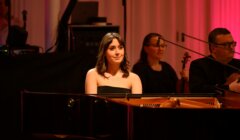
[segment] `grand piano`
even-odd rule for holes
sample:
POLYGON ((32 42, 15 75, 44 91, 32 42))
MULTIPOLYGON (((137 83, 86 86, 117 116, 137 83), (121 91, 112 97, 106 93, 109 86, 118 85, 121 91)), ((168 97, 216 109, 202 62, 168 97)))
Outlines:
MULTIPOLYGON (((187 95, 167 95, 159 97, 141 97, 122 94, 118 96, 114 95, 104 95, 100 96, 84 94, 84 79, 87 69, 93 66, 87 57, 80 56, 78 52, 65 53, 67 46, 66 36, 67 32, 67 18, 71 12, 68 7, 60 24, 64 28, 60 28, 57 45, 59 45, 57 49, 58 53, 52 53, 17 56, 0 56, 1 74, 0 83, 1 103, 1 138, 10 139, 36 140, 51 139, 65 139, 94 140, 98 139, 103 140, 110 139, 118 140, 161 139, 165 140, 180 139, 202 140, 203 139, 234 139, 238 138, 238 126, 240 126, 240 98, 238 94, 233 93, 229 93, 223 96, 187 95)), ((70 0, 69 7, 73 7, 77 0, 70 0)))
POLYGON ((168 94, 156 97, 150 96, 127 94, 91 95, 87 95, 72 93, 55 93, 37 92, 23 91, 21 94, 21 107, 22 117, 21 129, 24 138, 29 139, 97 139, 135 140, 142 139, 146 140, 157 139, 169 140, 176 139, 190 139, 192 140, 232 138, 238 135, 236 127, 240 125, 240 95, 232 93, 226 96, 218 96, 209 94, 208 96, 200 94, 199 95, 179 94, 170 95, 168 94))

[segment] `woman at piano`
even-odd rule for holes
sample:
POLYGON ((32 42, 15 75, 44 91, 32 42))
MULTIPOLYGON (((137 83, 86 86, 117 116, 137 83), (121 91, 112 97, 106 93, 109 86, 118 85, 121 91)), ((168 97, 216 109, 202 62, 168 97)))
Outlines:
POLYGON ((96 66, 88 71, 86 75, 85 86, 85 93, 88 94, 114 93, 124 93, 141 94, 142 92, 142 85, 139 76, 129 70, 129 62, 127 58, 126 48, 124 40, 121 37, 118 33, 110 32, 105 35, 102 39, 100 43, 99 50, 97 58, 96 66))

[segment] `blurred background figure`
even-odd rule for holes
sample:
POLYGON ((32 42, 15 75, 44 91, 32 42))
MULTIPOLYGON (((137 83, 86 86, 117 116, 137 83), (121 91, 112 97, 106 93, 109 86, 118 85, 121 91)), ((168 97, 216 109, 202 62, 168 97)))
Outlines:
MULTIPOLYGON (((175 93, 177 92, 177 88, 176 88, 178 80, 177 74, 176 73, 172 66, 166 62, 162 61, 163 56, 167 47, 167 45, 163 38, 160 34, 156 33, 148 33, 150 34, 146 35, 144 39, 142 44, 142 48, 140 56, 140 58, 137 63, 133 65, 132 71, 137 74, 138 74, 141 79, 142 83, 143 91, 144 94, 156 94, 171 93, 175 93)), ((180 74, 183 76, 187 77, 186 71, 185 70, 180 74)))
POLYGON ((11 16, 9 8, 10 4, 10 0, 0 0, 0 47, 3 47, 1 46, 6 45, 7 41, 7 40, 9 29, 8 27, 11 25, 16 25, 21 27, 22 25, 21 20, 19 20, 19 19, 12 16, 11 16), (9 21, 10 19, 10 23, 9 21))

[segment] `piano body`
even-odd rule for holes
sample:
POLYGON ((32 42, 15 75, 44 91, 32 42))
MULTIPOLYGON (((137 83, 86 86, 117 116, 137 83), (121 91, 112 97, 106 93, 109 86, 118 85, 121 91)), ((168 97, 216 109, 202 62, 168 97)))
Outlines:
POLYGON ((58 53, 51 53, 31 55, 16 56, 12 57, 8 56, 1 56, 0 63, 2 76, 0 80, 1 86, 0 90, 2 106, 1 111, 2 122, 1 123, 2 129, 1 137, 5 136, 10 137, 16 135, 17 139, 19 135, 19 113, 21 116, 20 125, 22 140, 41 140, 46 139, 51 140, 64 139, 93 140, 97 139, 104 140, 110 139, 119 140, 143 140, 160 139, 164 140, 175 139, 189 139, 194 140, 211 139, 237 139, 239 131, 236 127, 240 126, 240 98, 238 94, 229 94, 230 96, 216 98, 210 97, 182 97, 170 95, 162 97, 131 97, 127 95, 119 97, 95 96, 90 96, 79 94, 84 92, 84 79, 85 73, 90 66, 85 57, 81 56, 76 52, 68 53, 60 53, 63 52, 68 52, 68 21, 74 6, 78 0, 70 0, 68 6, 61 19, 59 24, 56 44, 58 53), (33 92, 23 91, 19 101, 19 92, 22 88, 40 92, 33 92), (68 92, 78 92, 76 93, 66 93, 68 92))
POLYGON ((84 94, 58 93, 30 92, 26 92, 21 93, 22 131, 23 137, 27 139, 94 139, 135 140, 142 139, 146 140, 157 139, 169 140, 176 139, 189 139, 193 140, 208 139, 219 139, 225 137, 231 138, 238 134, 234 128, 240 124, 239 120, 240 116, 239 104, 229 106, 225 105, 221 102, 223 97, 215 97, 180 95, 176 95, 157 97, 144 97, 137 95, 122 95, 117 97, 113 96, 83 95, 84 94))

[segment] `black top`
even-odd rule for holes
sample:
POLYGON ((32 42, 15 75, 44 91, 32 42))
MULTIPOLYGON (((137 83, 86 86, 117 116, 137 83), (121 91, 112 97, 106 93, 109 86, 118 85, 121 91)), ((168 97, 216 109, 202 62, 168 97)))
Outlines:
POLYGON ((131 89, 124 88, 118 87, 104 86, 98 86, 97 92, 98 94, 105 93, 131 93, 131 89))
POLYGON ((223 89, 228 89, 228 86, 224 86, 224 84, 227 80, 228 77, 232 74, 236 72, 239 72, 240 68, 240 60, 236 59, 234 59, 231 61, 226 65, 220 63, 214 60, 212 56, 202 58, 192 61, 190 65, 189 80, 190 91, 193 93, 218 93, 222 94, 223 93, 223 89))
POLYGON ((142 83, 143 93, 144 94, 149 93, 153 94, 170 93, 176 93, 176 84, 178 79, 177 75, 175 71, 168 63, 162 61, 158 62, 162 65, 162 70, 160 71, 156 71, 154 70, 147 64, 139 62, 134 65, 132 71, 138 75, 139 75, 140 78, 142 83))

